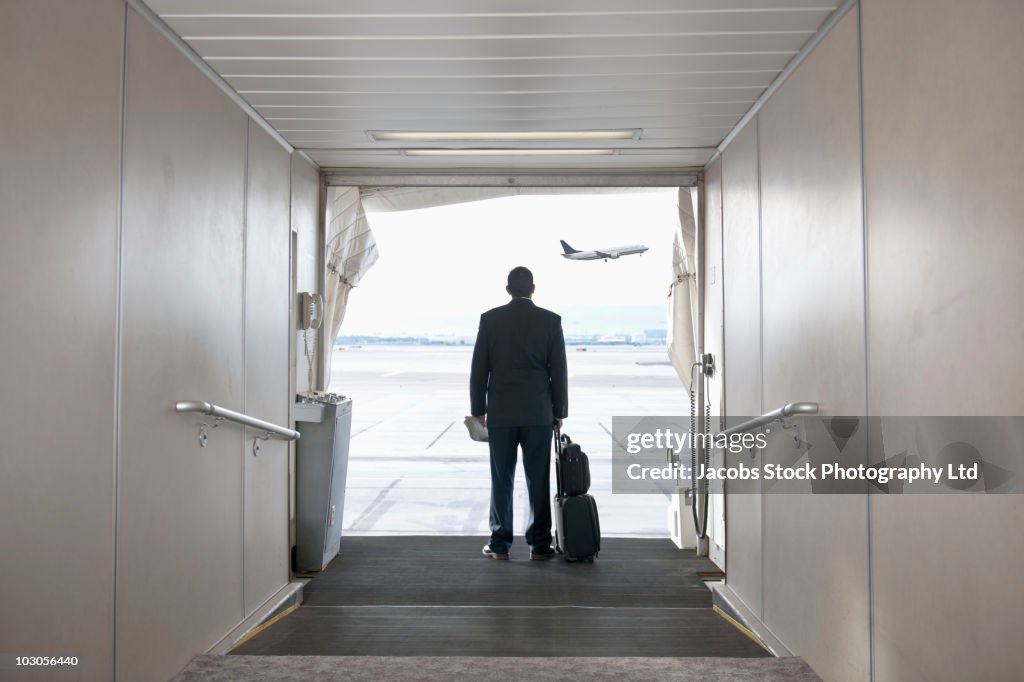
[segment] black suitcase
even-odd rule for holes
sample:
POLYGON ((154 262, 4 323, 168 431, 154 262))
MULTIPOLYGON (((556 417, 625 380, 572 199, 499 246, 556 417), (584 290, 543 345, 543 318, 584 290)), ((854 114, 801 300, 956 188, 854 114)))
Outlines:
POLYGON ((600 524, 595 500, 590 494, 565 497, 556 496, 554 500, 555 532, 556 548, 568 562, 584 561, 592 563, 600 551, 600 524))
POLYGON ((558 494, 564 497, 586 494, 589 490, 591 482, 589 460, 578 444, 572 441, 568 435, 560 434, 556 439, 556 473, 559 483, 558 494))
POLYGON ((553 511, 555 523, 555 546, 567 562, 584 561, 592 563, 600 550, 600 525, 595 498, 585 492, 590 488, 589 462, 579 446, 566 435, 558 434, 556 440, 556 492, 553 511), (583 490, 573 494, 572 490, 583 490))

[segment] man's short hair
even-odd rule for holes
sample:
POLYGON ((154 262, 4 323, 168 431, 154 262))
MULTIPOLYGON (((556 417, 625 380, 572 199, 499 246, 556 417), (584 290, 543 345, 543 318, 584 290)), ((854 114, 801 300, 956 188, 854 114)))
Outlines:
POLYGON ((531 296, 534 282, 532 272, 524 266, 519 266, 514 268, 508 273, 507 284, 509 292, 512 296, 519 297, 527 297, 531 296))

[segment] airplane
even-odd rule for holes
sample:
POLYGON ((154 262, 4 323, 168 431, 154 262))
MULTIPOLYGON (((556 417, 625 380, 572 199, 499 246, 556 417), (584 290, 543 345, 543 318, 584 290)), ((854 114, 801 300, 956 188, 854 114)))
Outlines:
POLYGON ((573 260, 594 260, 603 258, 604 260, 615 259, 625 255, 640 254, 648 250, 648 247, 641 245, 630 245, 590 251, 581 251, 574 249, 563 240, 559 240, 565 252, 561 255, 565 258, 573 260))

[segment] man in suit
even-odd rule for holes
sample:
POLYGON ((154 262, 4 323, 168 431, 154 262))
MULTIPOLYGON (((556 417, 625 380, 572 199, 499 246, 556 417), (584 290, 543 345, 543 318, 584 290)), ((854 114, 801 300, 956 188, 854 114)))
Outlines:
POLYGON ((506 290, 513 299, 507 304, 482 314, 473 355, 470 383, 471 414, 488 428, 491 472, 490 541, 483 549, 483 554, 492 559, 506 560, 513 541, 513 486, 518 447, 522 447, 524 468, 530 504, 530 516, 525 535, 533 561, 547 559, 555 554, 551 546, 550 450, 553 430, 559 429, 568 412, 568 395, 565 344, 559 315, 534 305, 531 298, 535 290, 532 273, 526 267, 516 267, 508 273, 506 290))

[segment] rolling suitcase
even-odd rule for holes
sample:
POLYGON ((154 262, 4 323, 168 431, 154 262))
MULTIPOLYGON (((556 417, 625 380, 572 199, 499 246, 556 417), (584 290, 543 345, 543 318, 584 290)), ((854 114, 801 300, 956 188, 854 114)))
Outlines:
POLYGON ((569 436, 560 433, 556 439, 556 472, 559 479, 559 494, 565 497, 585 494, 590 490, 590 473, 589 460, 577 442, 573 442, 569 436))
POLYGON ((585 561, 592 563, 600 550, 600 523, 595 499, 585 492, 590 488, 590 476, 589 463, 578 444, 573 443, 567 435, 556 434, 556 492, 553 511, 555 523, 555 546, 567 562, 585 561), (572 489, 583 492, 572 493, 572 489))
POLYGON ((600 551, 600 524, 595 500, 590 494, 567 497, 555 496, 554 504, 556 550, 562 553, 565 560, 569 562, 584 561, 592 563, 600 551))

